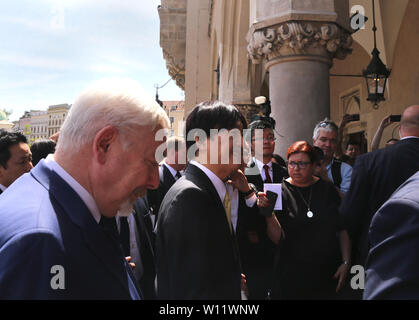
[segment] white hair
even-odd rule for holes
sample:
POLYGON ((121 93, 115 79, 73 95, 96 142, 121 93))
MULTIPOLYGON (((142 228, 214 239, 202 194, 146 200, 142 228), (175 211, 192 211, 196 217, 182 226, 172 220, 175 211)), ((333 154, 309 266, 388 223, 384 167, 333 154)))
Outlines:
POLYGON ((338 131, 338 126, 332 121, 327 118, 325 118, 325 119, 317 124, 314 129, 313 134, 313 139, 316 140, 317 140, 318 137, 321 129, 327 132, 331 132, 333 131, 337 133, 338 131))
POLYGON ((57 146, 57 151, 76 152, 83 146, 93 141, 96 134, 103 128, 109 125, 114 126, 121 134, 127 130, 137 128, 143 126, 150 126, 153 130, 158 126, 165 128, 169 127, 170 122, 166 113, 150 96, 146 94, 138 83, 132 80, 126 79, 104 79, 95 83, 80 95, 71 107, 69 112, 61 128, 57 146))

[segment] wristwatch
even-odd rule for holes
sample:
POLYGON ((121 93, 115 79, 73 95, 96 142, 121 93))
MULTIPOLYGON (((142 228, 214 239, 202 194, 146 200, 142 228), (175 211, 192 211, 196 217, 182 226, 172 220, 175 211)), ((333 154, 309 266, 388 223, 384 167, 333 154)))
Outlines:
POLYGON ((255 186, 251 183, 248 183, 250 190, 245 193, 244 194, 245 197, 249 196, 250 194, 255 193, 256 196, 257 194, 257 190, 255 186))

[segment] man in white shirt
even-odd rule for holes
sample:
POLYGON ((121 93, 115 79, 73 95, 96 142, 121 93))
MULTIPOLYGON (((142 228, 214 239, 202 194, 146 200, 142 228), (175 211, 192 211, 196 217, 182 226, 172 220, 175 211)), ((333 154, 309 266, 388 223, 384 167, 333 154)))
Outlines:
POLYGON ((29 172, 32 168, 32 155, 25 136, 18 132, 8 132, 4 130, 0 130, 0 194, 4 192, 13 182, 25 173, 29 172))
POLYGON ((158 164, 155 159, 155 151, 160 143, 154 139, 158 130, 169 126, 168 117, 156 102, 143 93, 138 84, 131 80, 114 80, 100 81, 81 94, 72 106, 61 129, 55 154, 40 162, 31 172, 14 183, 0 199, 0 299, 142 299, 141 291, 135 284, 136 280, 124 256, 120 246, 106 227, 106 221, 118 214, 126 216, 132 212, 132 205, 139 196, 144 196, 147 189, 156 188, 158 184, 158 164))
POLYGON ((164 160, 161 162, 159 170, 159 185, 157 189, 153 190, 148 190, 147 195, 147 199, 152 210, 152 214, 150 216, 154 225, 162 201, 167 192, 171 187, 184 173, 186 165, 186 145, 184 139, 181 137, 176 137, 174 136, 167 139, 166 144, 167 148, 164 160))

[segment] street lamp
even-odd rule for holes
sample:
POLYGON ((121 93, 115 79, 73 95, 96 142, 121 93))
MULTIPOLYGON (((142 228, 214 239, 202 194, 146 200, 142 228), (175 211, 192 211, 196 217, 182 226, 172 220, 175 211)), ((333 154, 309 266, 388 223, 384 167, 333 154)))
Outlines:
POLYGON ((376 30, 377 30, 375 22, 375 7, 374 0, 372 0, 373 14, 373 22, 374 44, 374 48, 372 52, 372 58, 367 68, 363 71, 363 75, 366 80, 367 87, 368 91, 368 96, 367 101, 371 101, 374 105, 374 109, 378 109, 378 103, 385 100, 384 96, 387 80, 391 72, 381 60, 379 56, 379 52, 376 46, 376 30))

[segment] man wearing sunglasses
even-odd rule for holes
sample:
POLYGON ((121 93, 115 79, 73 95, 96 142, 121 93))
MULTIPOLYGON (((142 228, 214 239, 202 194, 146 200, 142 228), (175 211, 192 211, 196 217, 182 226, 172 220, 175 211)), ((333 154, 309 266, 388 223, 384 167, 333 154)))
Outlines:
POLYGON ((337 148, 338 142, 338 127, 333 121, 326 119, 318 123, 315 127, 313 134, 313 145, 320 148, 324 152, 323 169, 321 172, 321 178, 327 181, 331 181, 337 188, 342 198, 349 189, 352 172, 351 166, 334 158, 334 154, 337 148))

